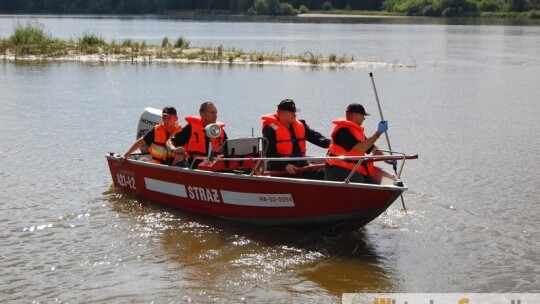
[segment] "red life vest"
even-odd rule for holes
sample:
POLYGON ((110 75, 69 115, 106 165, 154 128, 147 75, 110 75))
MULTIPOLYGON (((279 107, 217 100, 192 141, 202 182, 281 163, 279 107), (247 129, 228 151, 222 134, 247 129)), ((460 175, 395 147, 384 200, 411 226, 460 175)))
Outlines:
POLYGON ((262 127, 263 131, 265 127, 268 126, 274 129, 276 133, 276 150, 280 157, 298 157, 306 155, 306 148, 305 127, 300 121, 296 120, 292 123, 293 129, 297 139, 292 139, 291 132, 287 127, 280 123, 277 114, 269 114, 261 116, 261 118, 263 121, 262 127), (300 148, 300 155, 293 155, 293 144, 296 140, 300 148))
MULTIPOLYGON (((354 137, 361 142, 365 141, 364 127, 342 118, 331 122, 336 125, 333 130, 331 135, 332 141, 328 150, 328 156, 365 156, 364 152, 353 149, 347 151, 342 147, 334 143, 334 136, 339 129, 344 128, 348 128, 354 137)), ((326 159, 326 164, 337 166, 351 170, 354 168, 358 160, 351 159, 347 160, 333 159, 326 159)), ((374 176, 375 172, 374 166, 372 161, 365 160, 356 170, 360 174, 368 176, 374 176)))
MULTIPOLYGON (((184 147, 188 158, 193 158, 199 156, 207 156, 205 134, 204 129, 201 118, 196 116, 189 116, 185 118, 186 122, 191 125, 191 133, 189 141, 184 147)), ((210 143, 211 141, 213 151, 217 151, 220 146, 224 143, 225 138, 225 134, 224 130, 225 124, 218 122, 216 123, 221 127, 221 132, 219 136, 214 138, 210 138, 210 143)))
POLYGON ((152 163, 161 164, 168 164, 168 160, 173 159, 174 157, 174 153, 166 148, 166 141, 182 129, 181 125, 176 126, 174 130, 167 136, 166 128, 164 124, 159 124, 154 127, 154 140, 150 146, 148 150, 152 157, 152 163))

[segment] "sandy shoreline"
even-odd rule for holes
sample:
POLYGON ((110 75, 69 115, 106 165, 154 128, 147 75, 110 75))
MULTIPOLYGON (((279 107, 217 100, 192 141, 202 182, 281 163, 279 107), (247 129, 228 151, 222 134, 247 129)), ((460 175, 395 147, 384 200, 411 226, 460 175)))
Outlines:
POLYGON ((9 61, 31 61, 36 62, 40 61, 51 62, 72 62, 95 63, 125 63, 148 64, 154 63, 161 64, 202 64, 225 65, 245 65, 268 66, 312 67, 313 68, 370 68, 381 67, 404 68, 416 68, 415 65, 399 63, 391 63, 371 61, 353 61, 342 63, 323 62, 315 64, 292 59, 279 61, 260 61, 238 60, 230 62, 226 60, 208 60, 177 58, 157 58, 150 56, 138 56, 131 58, 126 58, 125 56, 109 55, 85 54, 87 55, 72 55, 55 57, 34 55, 17 56, 13 55, 0 55, 0 60, 9 61))

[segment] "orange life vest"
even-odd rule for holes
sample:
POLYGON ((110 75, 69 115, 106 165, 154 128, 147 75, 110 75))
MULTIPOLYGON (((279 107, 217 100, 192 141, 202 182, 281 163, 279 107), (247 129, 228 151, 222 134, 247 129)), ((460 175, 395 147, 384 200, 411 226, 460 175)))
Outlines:
POLYGON ((181 125, 176 126, 174 130, 167 136, 166 128, 164 124, 159 124, 154 127, 154 140, 150 146, 148 150, 152 157, 152 163, 161 164, 168 164, 168 160, 173 159, 174 157, 174 153, 166 148, 166 141, 182 129, 181 125))
MULTIPOLYGON (((193 158, 199 156, 207 156, 205 134, 204 129, 201 118, 196 116, 189 116, 185 118, 186 122, 191 125, 191 133, 189 141, 184 147, 188 158, 193 158)), ((224 130, 225 124, 218 122, 216 123, 221 127, 221 132, 219 136, 214 138, 210 138, 210 143, 211 141, 213 151, 217 151, 220 146, 224 143, 225 138, 225 134, 224 130)))
POLYGON ((274 129, 276 133, 276 150, 280 157, 298 157, 306 155, 306 148, 305 127, 300 121, 296 120, 292 123, 293 129, 297 139, 292 139, 291 133, 289 128, 280 123, 277 114, 269 114, 261 116, 261 118, 263 121, 262 127, 263 131, 265 127, 268 126, 274 129), (300 155, 293 155, 293 143, 297 141, 300 148, 300 155))
MULTIPOLYGON (((334 136, 339 129, 344 128, 348 128, 354 137, 361 142, 365 141, 364 127, 342 118, 331 122, 336 125, 333 130, 331 135, 332 141, 329 147, 327 155, 330 156, 365 156, 364 152, 353 149, 347 151, 342 147, 334 143, 334 136)), ((351 170, 354 168, 358 160, 351 159, 347 160, 333 159, 326 159, 326 164, 337 166, 351 170)), ((374 166, 372 161, 364 160, 360 166, 359 165, 356 171, 361 174, 368 176, 374 176, 375 172, 374 166)))

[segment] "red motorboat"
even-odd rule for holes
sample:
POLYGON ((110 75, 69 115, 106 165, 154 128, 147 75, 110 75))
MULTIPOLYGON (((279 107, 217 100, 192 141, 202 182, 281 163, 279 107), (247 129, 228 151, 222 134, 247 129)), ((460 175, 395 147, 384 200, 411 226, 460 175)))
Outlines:
POLYGON ((399 170, 393 173, 376 166, 376 184, 353 183, 348 181, 349 177, 343 181, 330 181, 314 178, 298 178, 287 176, 283 171, 266 171, 266 162, 273 161, 305 160, 320 163, 301 168, 305 172, 312 170, 324 170, 324 157, 282 158, 264 158, 264 138, 227 139, 221 150, 224 155, 205 157, 197 168, 169 166, 151 163, 149 155, 143 153, 132 155, 130 159, 121 162, 118 154, 111 153, 106 157, 115 187, 127 193, 133 193, 157 202, 200 214, 209 216, 261 225, 312 226, 346 227, 353 230, 370 222, 386 210, 407 188, 400 180, 399 176, 407 159, 416 159, 418 155, 407 155, 393 151, 387 156, 348 157, 358 160, 357 166, 368 160, 378 163, 385 160, 398 160, 401 164, 399 170))

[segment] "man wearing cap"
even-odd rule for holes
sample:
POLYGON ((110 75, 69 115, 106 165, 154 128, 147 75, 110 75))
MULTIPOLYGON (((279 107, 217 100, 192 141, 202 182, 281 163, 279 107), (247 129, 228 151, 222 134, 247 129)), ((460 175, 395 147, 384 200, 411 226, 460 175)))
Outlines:
MULTIPOLYGON (((167 147, 176 154, 173 165, 177 165, 187 159, 188 163, 191 164, 195 157, 203 156, 207 156, 208 152, 209 143, 212 143, 212 150, 217 151, 227 138, 224 128, 225 124, 217 121, 217 109, 213 102, 204 102, 200 105, 199 112, 199 116, 188 116, 184 118, 188 123, 182 130, 167 141, 167 147), (221 129, 220 135, 214 138, 209 138, 205 133, 204 129, 207 125, 217 123, 221 129)), ((200 160, 192 167, 196 168, 200 160)))
MULTIPOLYGON (((260 118, 263 120, 262 127, 263 136, 268 140, 268 147, 266 153, 266 157, 301 157, 306 156, 306 141, 323 148, 328 148, 330 144, 330 140, 308 126, 304 120, 298 120, 296 116, 297 109, 293 100, 289 99, 284 99, 277 106, 277 113, 264 115, 260 118)), ((268 170, 285 170, 290 174, 296 174, 298 167, 302 167, 309 164, 305 161, 278 162, 268 162, 268 170)))
MULTIPOLYGON (((376 141, 388 128, 388 123, 384 121, 379 122, 377 131, 370 137, 366 138, 362 124, 368 114, 365 110, 363 106, 357 103, 351 103, 346 110, 346 117, 331 122, 336 125, 331 135, 332 142, 328 151, 328 156, 363 156, 373 151, 373 155, 381 155, 374 145, 376 141)), ((358 161, 357 159, 350 160, 332 159, 327 159, 326 164, 326 175, 324 179, 334 181, 344 181, 355 166, 358 161)), ((373 177, 375 172, 372 161, 364 161, 357 169, 350 180, 351 182, 366 183, 377 183, 373 177)))
POLYGON ((121 156, 120 161, 122 162, 128 158, 133 152, 140 148, 145 144, 149 146, 148 150, 152 157, 152 163, 161 164, 172 165, 174 154, 166 148, 166 141, 171 137, 182 129, 182 126, 177 124, 178 117, 175 107, 163 107, 162 114, 163 123, 156 126, 142 137, 138 139, 125 154, 121 156))

